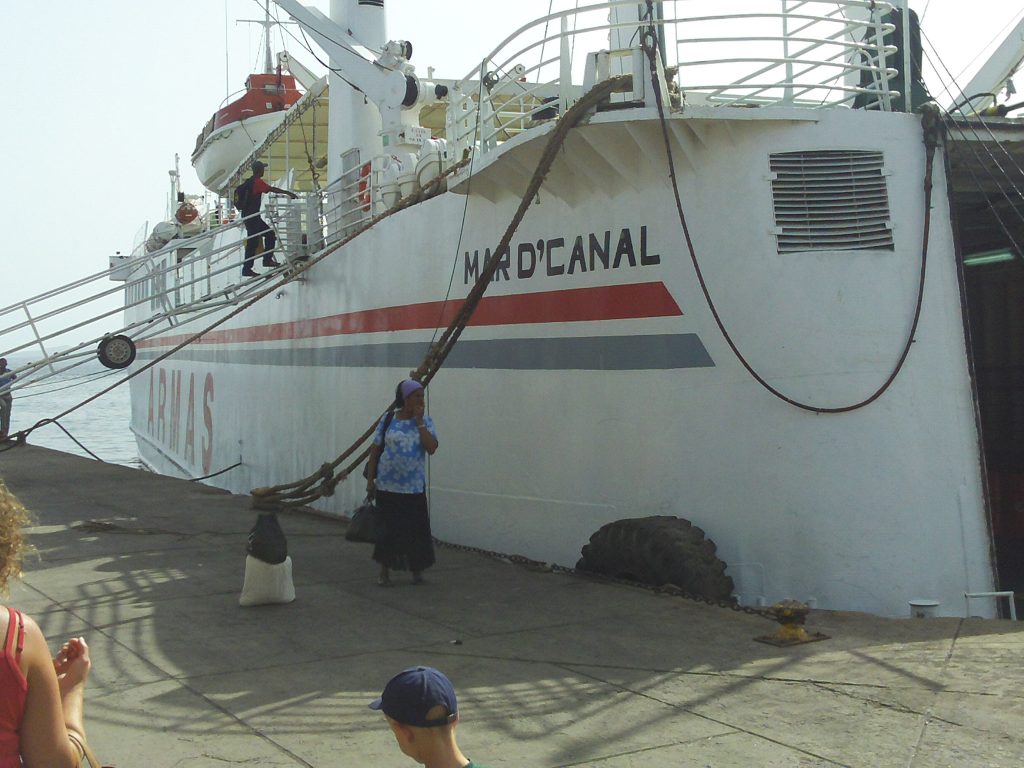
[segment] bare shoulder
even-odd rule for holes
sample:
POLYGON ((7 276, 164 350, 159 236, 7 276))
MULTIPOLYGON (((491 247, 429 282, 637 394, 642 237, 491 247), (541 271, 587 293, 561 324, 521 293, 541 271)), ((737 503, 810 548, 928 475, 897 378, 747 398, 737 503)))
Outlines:
POLYGON ((37 623, 31 616, 23 613, 25 632, 25 637, 23 655, 23 667, 28 669, 39 668, 48 669, 52 663, 45 636, 37 623))
MULTIPOLYGON (((43 639, 45 645, 42 632, 37 623, 25 612, 13 609, 18 612, 14 615, 20 614, 25 630, 25 639, 26 647, 30 637, 37 639, 43 639)), ((6 605, 0 605, 0 637, 0 644, 1 646, 8 630, 11 618, 11 614, 6 605)))

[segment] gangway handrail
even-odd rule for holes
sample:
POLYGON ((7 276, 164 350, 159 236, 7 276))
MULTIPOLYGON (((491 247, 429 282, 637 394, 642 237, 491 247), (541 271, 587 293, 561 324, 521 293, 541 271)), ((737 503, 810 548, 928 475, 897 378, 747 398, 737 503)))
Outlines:
MULTIPOLYGON (((230 284, 218 289, 214 294, 225 294, 224 301, 208 301, 202 304, 202 309, 198 311, 183 306, 179 312, 190 315, 180 328, 184 329, 218 311, 225 306, 236 305, 247 301, 251 296, 265 293, 267 287, 260 281, 244 281, 237 284, 230 284), (226 298, 229 292, 235 292, 234 298, 226 298)), ((14 370, 21 376, 27 370, 29 376, 55 361, 82 358, 79 362, 58 369, 46 376, 20 380, 8 389, 18 389, 35 385, 55 375, 75 368, 89 361, 92 356, 91 352, 85 350, 95 343, 96 339, 80 343, 76 347, 56 353, 43 360, 37 361, 14 370)), ((156 327, 166 318, 159 314, 131 323, 119 332, 126 332, 141 326, 152 326, 135 337, 140 341, 145 341, 162 333, 162 329, 156 327)), ((333 246, 326 244, 310 258, 330 250, 333 246)))
MULTIPOLYGON (((17 352, 42 342, 57 338, 67 333, 92 324, 104 318, 122 312, 127 309, 144 304, 152 300, 152 296, 145 296, 136 301, 124 304, 72 325, 7 350, 5 354, 17 352)), ((186 265, 206 260, 214 254, 239 247, 237 243, 230 243, 210 253, 196 255, 180 263, 170 264, 134 282, 144 282, 152 278, 153 274, 168 274, 186 265)), ((200 301, 177 306, 154 315, 150 320, 157 322, 175 316, 193 311, 195 306, 204 302, 200 301)), ((68 311, 69 307, 63 307, 34 319, 38 321, 52 318, 68 311)), ((212 272, 210 276, 221 274, 240 265, 242 260, 228 264, 212 272)), ((163 295, 182 287, 204 281, 207 277, 199 277, 164 291, 163 295)), ((91 302, 115 292, 120 292, 124 288, 114 287, 81 303, 91 302)), ((25 328, 25 323, 0 331, 1 335, 25 328)), ((128 329, 121 329, 113 334, 122 333, 128 329)))
MULTIPOLYGON (((33 385, 83 364, 95 354, 92 348, 106 337, 133 332, 136 339, 143 340, 162 332, 164 321, 173 324, 173 318, 188 316, 182 325, 186 326, 220 309, 243 301, 260 287, 246 280, 212 288, 209 281, 227 271, 237 269, 244 259, 224 260, 222 253, 239 249, 242 239, 228 241, 218 248, 208 251, 202 248, 204 243, 223 233, 228 227, 206 229, 193 237, 178 239, 156 251, 135 259, 129 271, 148 270, 146 276, 129 281, 126 286, 115 286, 98 294, 34 317, 26 302, 15 306, 24 309, 28 321, 0 330, 0 336, 31 326, 36 339, 16 346, 3 354, 8 354, 39 345, 43 358, 14 369, 20 378, 6 387, 5 392, 33 385), (178 279, 162 294, 177 293, 198 283, 207 283, 208 289, 199 299, 168 306, 164 310, 56 353, 48 353, 45 342, 152 300, 154 296, 142 294, 138 298, 82 321, 45 335, 40 335, 34 324, 158 277, 162 280, 173 272, 177 276, 183 268, 205 262, 208 266, 207 272, 185 281, 178 279), (184 259, 164 262, 156 266, 161 259, 187 246, 193 246, 194 252, 184 259), (33 375, 47 366, 51 373, 42 377, 33 375), (68 366, 62 364, 82 358, 68 366)), ((72 287, 80 287, 98 278, 124 268, 122 264, 86 279, 74 281, 72 287)), ((66 286, 41 295, 52 297, 74 289, 66 286)), ((237 228, 249 219, 258 216, 259 212, 230 223, 237 228)), ((252 236, 259 237, 269 230, 262 230, 252 236)))
MULTIPOLYGON (((61 293, 69 291, 100 279, 108 279, 113 272, 123 269, 124 265, 117 265, 58 287, 8 306, 0 309, 0 316, 19 309, 25 305, 30 305, 53 297, 61 293)), ((174 241, 174 247, 182 247, 192 240, 208 236, 214 229, 221 230, 226 227, 222 226, 216 228, 212 228, 192 237, 186 241, 174 241)), ((159 250, 144 257, 150 257, 170 249, 166 245, 159 250)), ((233 221, 227 226, 233 226, 233 221)))
MULTIPOLYGON (((94 357, 93 349, 98 339, 94 338, 80 343, 72 348, 50 355, 40 360, 31 362, 13 370, 19 377, 13 384, 3 391, 12 391, 33 385, 85 363, 94 357), (53 363, 66 359, 72 359, 82 356, 82 360, 74 365, 53 370, 53 363), (31 379, 25 379, 46 366, 51 367, 51 374, 31 379)), ((262 286, 253 281, 249 284, 244 283, 226 286, 215 293, 226 293, 238 287, 234 298, 215 301, 209 301, 202 304, 202 310, 185 307, 180 308, 180 314, 189 314, 188 318, 180 327, 187 328, 189 324, 202 319, 226 306, 235 305, 245 300, 252 294, 257 292, 262 286)), ((136 321, 112 333, 127 333, 139 327, 149 326, 152 328, 134 336, 137 341, 145 341, 163 332, 157 326, 167 318, 163 314, 158 313, 150 317, 136 321)), ((31 342, 11 350, 16 351, 35 344, 31 342)), ((95 322, 95 318, 87 323, 95 322)))
MULTIPOLYGON (((111 274, 123 269, 127 266, 132 269, 141 268, 146 261, 152 262, 177 250, 196 246, 206 241, 211 241, 221 232, 230 227, 238 227, 247 220, 259 216, 258 212, 229 223, 225 226, 213 227, 190 238, 175 240, 158 250, 134 259, 134 264, 120 264, 76 281, 17 303, 0 310, 0 316, 12 309, 23 309, 27 306, 75 289, 104 278, 109 279, 111 274)), ((232 242, 212 251, 202 253, 188 259, 169 265, 158 273, 165 273, 177 268, 239 246, 239 242, 232 242)), ((114 286, 73 305, 78 306, 125 290, 123 286, 114 286)), ((63 311, 67 311, 72 306, 64 306, 33 317, 38 322, 48 319, 63 311)), ((0 336, 27 328, 26 322, 0 329, 0 336)), ((262 237, 271 227, 256 232, 253 237, 262 237)), ((146 279, 140 278, 128 283, 132 285, 146 279)))
MULTIPOLYGON (((152 259, 160 257, 180 248, 191 247, 196 244, 211 239, 224 230, 232 228, 242 228, 245 221, 260 216, 260 211, 256 213, 214 226, 187 238, 177 238, 155 251, 147 253, 135 260, 152 259)), ((0 316, 19 309, 26 304, 30 305, 101 279, 109 279, 111 274, 123 269, 126 265, 120 264, 74 281, 68 284, 50 290, 0 309, 0 316)), ((118 286, 113 290, 122 290, 118 286)))
MULTIPOLYGON (((72 309, 123 291, 126 286, 114 286, 75 303, 59 307, 11 326, 0 328, 0 337, 28 327, 34 322, 48 320, 72 309)), ((211 240, 228 227, 221 227, 202 233, 202 237, 198 236, 177 241, 158 250, 136 259, 134 264, 127 265, 133 271, 140 269, 177 250, 201 243, 205 240, 211 240)), ((128 285, 134 285, 151 279, 153 275, 165 275, 190 264, 205 260, 225 251, 239 247, 239 241, 233 241, 209 252, 200 252, 198 248, 196 254, 179 262, 171 263, 142 277, 129 280, 128 285)), ((93 276, 48 292, 49 298, 71 290, 98 278, 93 276)), ((153 297, 146 297, 137 302, 121 305, 116 311, 120 311, 151 299, 153 297)), ((98 273, 99 277, 107 276, 114 271, 124 269, 125 265, 119 265, 102 273, 98 273)), ((33 300, 28 300, 12 306, 16 309, 25 310, 33 300)), ((198 278, 185 284, 177 283, 177 288, 187 285, 191 285, 205 278, 198 278)), ((269 227, 252 236, 261 236, 271 229, 269 227)), ((53 333, 43 339, 53 338, 53 333)), ((258 213, 245 219, 256 217, 258 213)), ((102 315, 94 319, 101 319, 102 315)))

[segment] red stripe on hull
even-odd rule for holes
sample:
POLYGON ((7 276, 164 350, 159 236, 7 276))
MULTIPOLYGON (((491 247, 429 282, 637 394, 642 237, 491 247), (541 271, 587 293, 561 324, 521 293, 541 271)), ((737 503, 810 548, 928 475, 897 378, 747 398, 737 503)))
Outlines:
MULTIPOLYGON (((625 319, 681 316, 683 313, 663 283, 659 282, 542 292, 483 298, 468 325, 478 327, 558 322, 563 323, 625 319)), ((278 341, 339 335, 430 329, 447 326, 463 304, 462 300, 453 302, 430 302, 347 313, 302 321, 272 324, 236 329, 211 331, 200 338, 197 343, 215 344, 278 341)), ((139 347, 169 346, 187 340, 187 334, 139 342, 139 347)))

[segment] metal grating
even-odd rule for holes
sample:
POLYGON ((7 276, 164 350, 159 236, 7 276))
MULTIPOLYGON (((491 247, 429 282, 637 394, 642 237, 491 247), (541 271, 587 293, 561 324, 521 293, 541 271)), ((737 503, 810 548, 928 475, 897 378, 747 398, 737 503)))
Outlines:
POLYGON ((770 158, 776 234, 779 254, 817 250, 894 250, 887 186, 884 173, 884 158, 881 152, 849 150, 818 150, 772 154, 770 158))

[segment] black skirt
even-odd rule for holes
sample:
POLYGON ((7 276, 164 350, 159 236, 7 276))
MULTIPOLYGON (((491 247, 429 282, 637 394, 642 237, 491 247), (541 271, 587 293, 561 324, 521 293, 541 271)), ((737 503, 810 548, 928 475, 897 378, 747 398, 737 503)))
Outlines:
POLYGON ((434 564, 435 558, 426 497, 426 493, 412 494, 395 493, 377 490, 376 495, 376 505, 385 522, 385 534, 383 540, 374 545, 373 560, 392 570, 420 572, 434 564))

